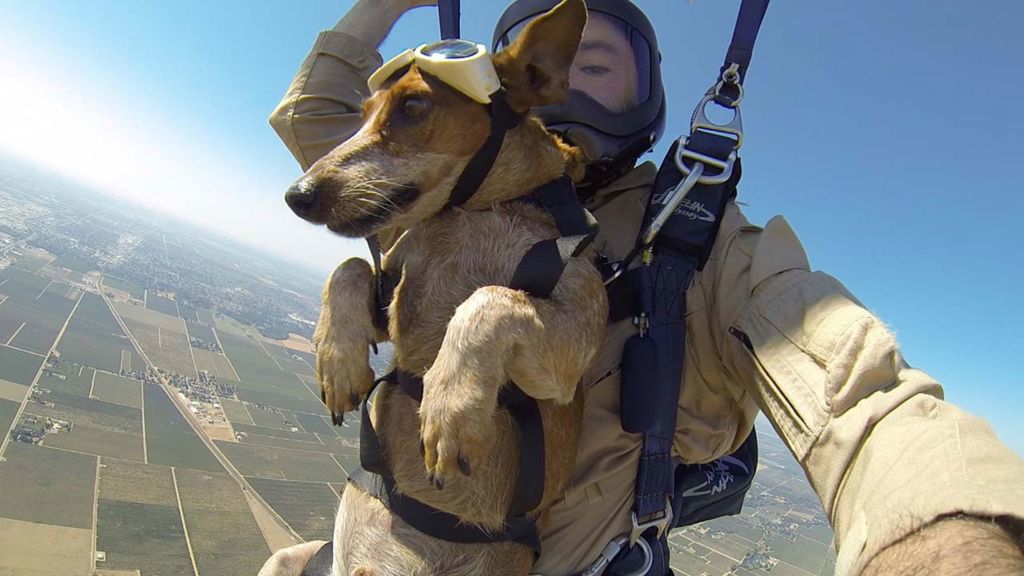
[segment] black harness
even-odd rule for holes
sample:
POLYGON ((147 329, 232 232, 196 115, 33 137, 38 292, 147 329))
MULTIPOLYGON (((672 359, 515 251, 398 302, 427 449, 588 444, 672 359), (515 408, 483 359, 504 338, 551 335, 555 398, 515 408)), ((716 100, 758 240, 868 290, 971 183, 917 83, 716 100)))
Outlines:
MULTIPOLYGON (((370 401, 364 402, 361 410, 360 457, 361 468, 351 474, 350 480, 383 503, 390 511, 416 529, 433 537, 451 542, 472 543, 516 542, 530 548, 538 556, 540 552, 540 543, 534 520, 528 514, 539 506, 544 493, 545 457, 543 424, 537 402, 510 381, 500 390, 498 404, 513 417, 519 436, 519 467, 515 490, 509 513, 501 530, 489 531, 464 522, 457 517, 402 494, 387 466, 384 447, 370 419, 370 401)), ((536 242, 521 259, 509 284, 510 288, 524 291, 533 297, 546 298, 553 292, 570 258, 578 256, 592 243, 597 231, 597 222, 581 205, 571 179, 565 174, 537 188, 527 197, 516 200, 541 208, 552 218, 559 233, 557 238, 536 242)), ((514 112, 506 103, 504 91, 498 91, 492 98, 490 109, 492 122, 491 133, 483 145, 467 164, 454 187, 446 209, 458 207, 468 201, 487 177, 500 149, 506 133, 522 121, 523 116, 514 112)), ((422 400, 423 378, 399 368, 376 381, 373 389, 381 385, 398 387, 400 391, 418 402, 422 400)), ((386 328, 386 316, 396 281, 378 272, 377 293, 379 327, 386 328)), ((379 250, 370 242, 377 270, 381 271, 379 250)))

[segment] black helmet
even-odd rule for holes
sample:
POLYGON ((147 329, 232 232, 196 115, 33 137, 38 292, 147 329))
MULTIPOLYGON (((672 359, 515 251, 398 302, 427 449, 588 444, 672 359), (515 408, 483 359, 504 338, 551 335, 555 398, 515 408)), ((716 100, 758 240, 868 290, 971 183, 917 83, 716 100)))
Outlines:
MULTIPOLYGON (((631 168, 638 157, 653 147, 664 131, 666 110, 660 67, 660 56, 653 27, 642 11, 628 0, 586 0, 590 18, 570 78, 570 94, 565 103, 537 108, 535 112, 547 127, 583 149, 589 160, 587 184, 601 186, 631 168), (601 84, 598 74, 619 76, 611 79, 618 91, 610 94, 601 84), (622 54, 623 49, 632 54, 622 54)), ((496 51, 508 45, 532 18, 550 10, 559 0, 516 0, 502 13, 495 30, 492 47, 496 51)))

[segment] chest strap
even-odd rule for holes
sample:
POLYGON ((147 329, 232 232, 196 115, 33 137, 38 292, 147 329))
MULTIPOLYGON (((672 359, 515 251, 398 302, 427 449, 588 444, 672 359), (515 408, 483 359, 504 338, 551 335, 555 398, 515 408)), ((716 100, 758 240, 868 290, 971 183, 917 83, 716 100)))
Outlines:
MULTIPOLYGON (((509 411, 516 423, 520 433, 520 463, 515 494, 504 527, 499 531, 489 531, 467 523, 458 517, 430 506, 403 494, 399 491, 387 465, 383 445, 370 420, 370 402, 365 402, 362 408, 360 439, 360 467, 349 478, 365 491, 379 500, 393 513, 418 530, 433 537, 451 542, 476 543, 515 542, 526 546, 539 556, 540 544, 534 520, 525 515, 538 506, 543 495, 545 468, 543 427, 536 401, 510 383, 499 395, 499 403, 509 411)), ((422 401, 423 379, 403 371, 394 370, 375 384, 396 385, 411 398, 422 401)))
MULTIPOLYGON (((540 543, 534 520, 526 515, 539 506, 543 497, 546 471, 543 423, 537 402, 510 381, 499 392, 498 403, 514 418, 519 434, 519 467, 512 502, 503 529, 497 532, 485 530, 401 493, 387 465, 384 447, 370 420, 370 400, 363 403, 360 436, 360 468, 350 476, 350 480, 377 499, 412 527, 435 538, 453 542, 468 543, 516 542, 530 548, 538 556, 540 552, 540 543)), ((592 242, 597 232, 597 221, 581 205, 569 176, 562 176, 538 188, 529 196, 520 200, 541 208, 552 217, 560 237, 536 242, 520 260, 509 284, 510 288, 524 291, 534 297, 546 298, 551 295, 570 259, 580 255, 592 242)), ((396 385, 408 396, 418 402, 422 401, 423 379, 402 369, 396 369, 375 383, 374 388, 380 385, 396 385)), ((378 273, 377 310, 387 310, 393 295, 394 280, 378 273)), ((379 250, 370 242, 376 270, 381 271, 379 250)))

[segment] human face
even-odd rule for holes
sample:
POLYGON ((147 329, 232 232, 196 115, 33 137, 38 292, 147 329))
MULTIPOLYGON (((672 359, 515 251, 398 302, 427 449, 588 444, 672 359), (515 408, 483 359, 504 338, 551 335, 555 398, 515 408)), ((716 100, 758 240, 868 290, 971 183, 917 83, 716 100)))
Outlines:
POLYGON ((625 111, 637 104, 637 68, 633 50, 620 25, 611 17, 592 11, 585 27, 580 46, 570 72, 570 88, 586 93, 610 111, 615 112, 625 111))

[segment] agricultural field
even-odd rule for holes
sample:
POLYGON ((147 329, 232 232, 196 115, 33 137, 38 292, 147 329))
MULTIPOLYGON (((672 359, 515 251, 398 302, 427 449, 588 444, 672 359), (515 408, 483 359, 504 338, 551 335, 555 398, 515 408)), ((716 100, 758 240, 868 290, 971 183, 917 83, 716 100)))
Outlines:
POLYGON ((340 467, 330 454, 297 451, 277 448, 220 441, 214 441, 220 449, 243 475, 286 480, 297 480, 315 482, 339 481, 346 478, 344 470, 340 467))
POLYGON ((323 438, 328 438, 334 435, 335 433, 331 424, 325 421, 321 415, 296 412, 295 414, 296 418, 303 429, 310 433, 318 434, 323 438))
POLYGON ((196 338, 205 342, 212 343, 216 343, 217 339, 212 328, 204 324, 194 321, 186 320, 186 325, 190 339, 196 338))
POLYGON ((258 572, 270 552, 239 487, 228 475, 189 470, 177 469, 175 474, 183 512, 199 574, 231 576, 250 576, 258 572), (233 551, 245 551, 245 554, 224 554, 233 551))
POLYGON ((146 443, 149 462, 157 464, 217 472, 224 469, 189 424, 162 388, 155 384, 145 383, 144 388, 146 443))
POLYGON ((145 575, 178 576, 193 573, 188 549, 185 539, 171 469, 138 463, 132 463, 103 458, 100 474, 100 487, 98 496, 96 549, 106 553, 107 561, 101 566, 106 569, 139 570, 145 575))
POLYGON ((23 521, 77 528, 91 529, 97 460, 95 456, 80 454, 14 442, 10 442, 4 454, 6 461, 0 464, 0 517, 23 521))
POLYGON ((221 405, 228 420, 233 423, 240 423, 252 425, 253 421, 245 407, 240 401, 222 398, 221 405))
POLYGON ((277 387, 285 378, 296 379, 281 370, 273 359, 252 339, 218 330, 218 336, 226 354, 231 361, 241 380, 251 386, 271 389, 277 387))
POLYGON ((238 383, 236 393, 239 399, 256 405, 272 407, 299 412, 316 413, 324 410, 321 400, 301 384, 299 380, 292 376, 292 384, 285 386, 283 382, 279 391, 254 389, 249 387, 245 381, 238 383))
POLYGON ((151 291, 147 291, 145 299, 146 308, 158 312, 172 316, 177 317, 179 316, 177 303, 172 299, 161 296, 151 291))
POLYGON ((144 366, 135 352, 133 346, 118 324, 102 297, 93 293, 84 293, 57 347, 61 355, 61 359, 87 365, 113 373, 119 373, 122 363, 122 351, 132 356, 131 366, 144 366))
POLYGON ((28 404, 25 411, 26 415, 53 418, 70 422, 72 430, 62 430, 46 435, 42 443, 46 446, 109 457, 140 461, 144 459, 141 410, 135 408, 78 395, 55 388, 42 396, 53 405, 28 404))
POLYGON ((199 316, 198 311, 194 308, 188 305, 178 302, 178 306, 179 316, 184 319, 188 321, 195 322, 199 322, 199 316))
MULTIPOLYGON (((14 401, 7 399, 0 399, 0 433, 7 434, 13 423, 15 417, 20 407, 21 403, 20 401, 14 401)), ((2 498, 2 494, 0 494, 0 498, 2 498)))
POLYGON ((139 300, 143 300, 145 296, 145 289, 135 283, 129 282, 118 277, 108 274, 104 274, 102 281, 104 286, 120 291, 128 293, 134 298, 139 300))
POLYGON ((297 374, 303 374, 311 376, 315 374, 313 366, 309 364, 296 352, 275 344, 264 342, 263 347, 267 352, 276 362, 280 368, 285 371, 297 374))
POLYGON ((0 517, 0 574, 15 576, 90 576, 92 569, 92 529, 73 528, 25 522, 0 517))
POLYGON ((307 482, 292 482, 260 478, 247 478, 248 482, 257 492, 297 533, 307 540, 332 540, 334 519, 338 504, 338 499, 334 490, 327 483, 307 482))
POLYGON ((197 370, 206 370, 209 374, 214 376, 223 381, 237 381, 237 375, 224 355, 199 348, 193 347, 191 350, 195 364, 197 370))
POLYGON ((51 284, 37 297, 26 299, 18 297, 9 297, 0 304, 0 345, 5 343, 17 348, 41 354, 47 354, 73 308, 78 296, 73 299, 67 297, 69 288, 66 284, 51 284))
POLYGON ((101 371, 95 371, 92 395, 96 398, 107 402, 142 409, 142 385, 140 381, 101 371))
POLYGON ((92 368, 71 362, 53 363, 44 369, 37 384, 38 387, 53 390, 58 390, 66 393, 83 397, 88 397, 92 386, 94 372, 92 368))
POLYGON ((60 257, 51 264, 54 266, 62 267, 76 272, 85 273, 96 270, 98 268, 91 262, 65 255, 60 257))
POLYGON ((181 331, 171 330, 123 318, 125 324, 128 329, 150 361, 156 366, 165 370, 193 378, 198 377, 187 337, 182 326, 178 326, 181 331))
POLYGON ((247 433, 247 435, 241 438, 240 442, 244 444, 267 446, 292 450, 304 451, 331 454, 345 454, 345 449, 337 444, 325 444, 317 442, 291 440, 277 437, 264 435, 253 433, 247 433))
POLYGON ((8 296, 25 300, 31 300, 35 299, 44 292, 51 282, 49 279, 17 267, 10 266, 0 271, 0 293, 8 296))
POLYGON ((22 351, 6 346, 0 345, 0 378, 18 384, 31 385, 45 358, 42 356, 22 351))
MULTIPOLYGON (((320 440, 313 434, 284 429, 269 428, 257 425, 253 426, 240 423, 233 425, 235 432, 243 432, 247 434, 253 434, 293 440, 309 443, 320 443, 320 440)), ((249 413, 254 411, 259 412, 259 408, 252 408, 249 413)))

